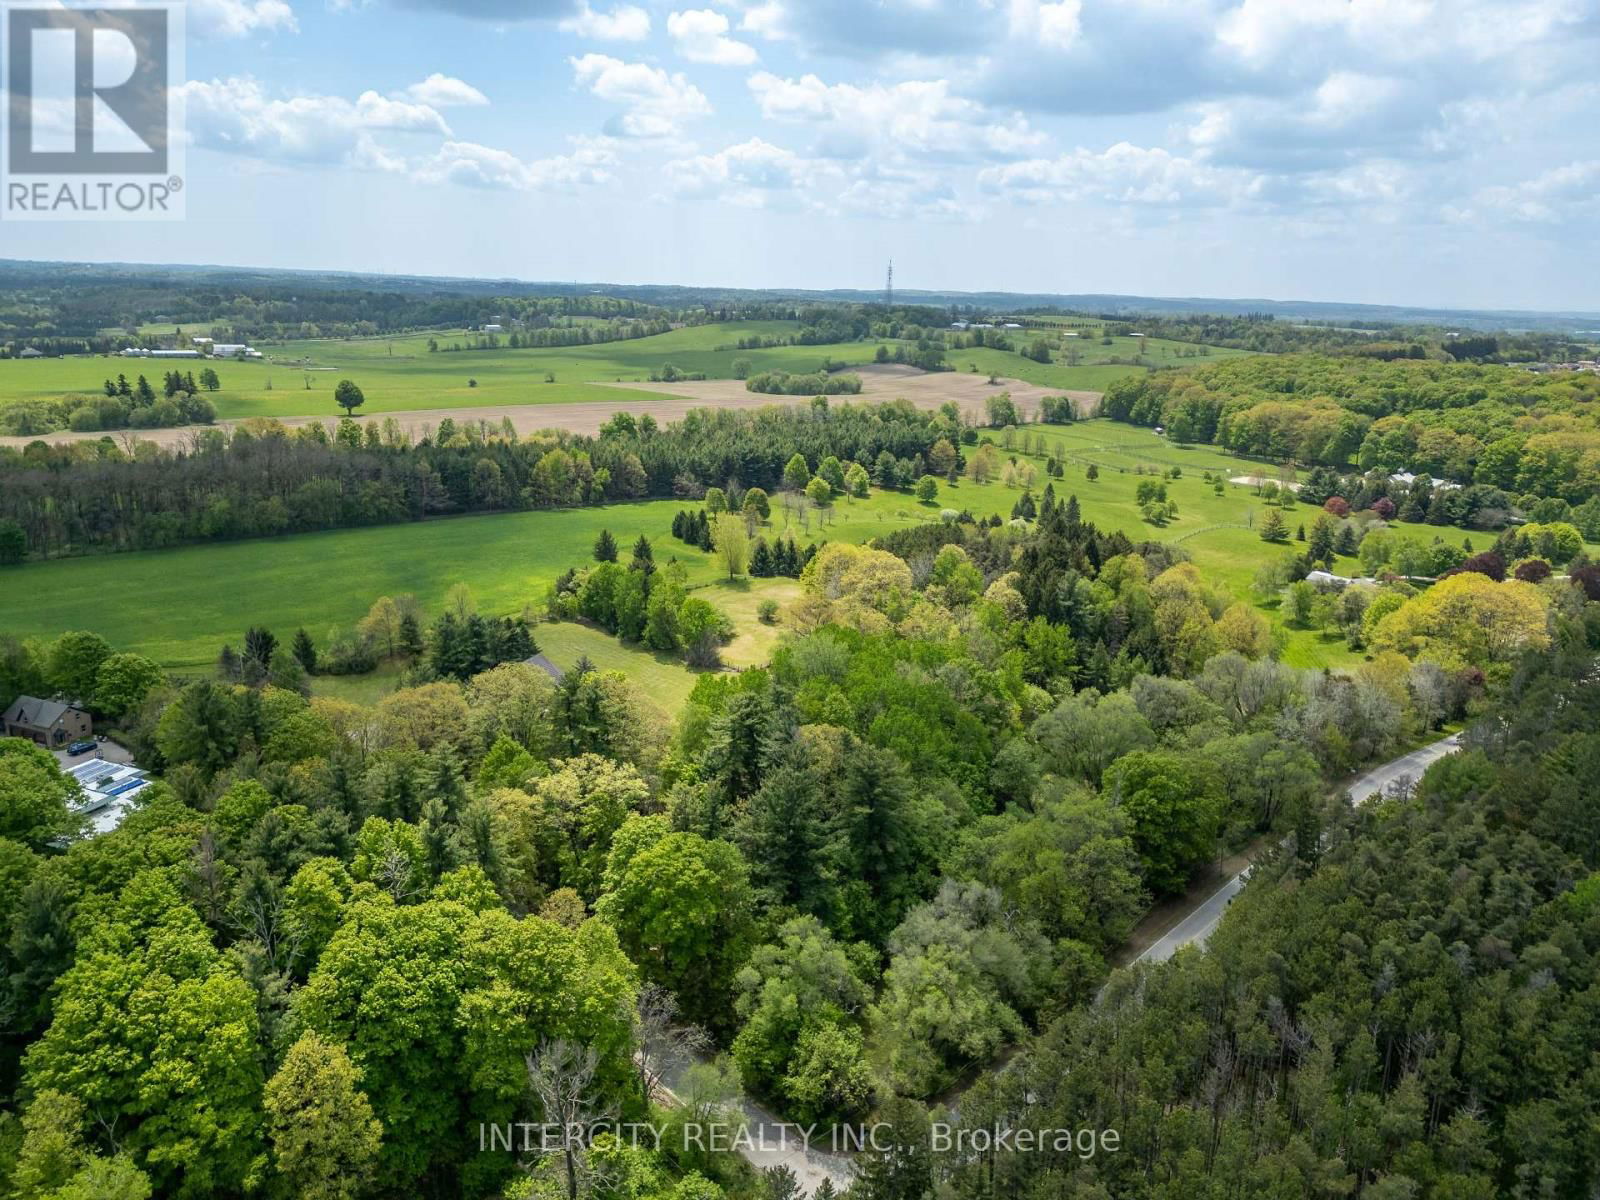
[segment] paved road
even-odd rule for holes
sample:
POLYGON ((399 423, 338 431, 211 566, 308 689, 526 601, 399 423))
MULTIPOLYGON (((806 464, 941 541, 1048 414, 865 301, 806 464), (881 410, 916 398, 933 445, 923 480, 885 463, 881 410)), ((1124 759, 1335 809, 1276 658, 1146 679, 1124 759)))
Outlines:
MULTIPOLYGON (((798 1181, 805 1196, 811 1196, 826 1178, 839 1191, 845 1190, 854 1179, 850 1159, 843 1155, 828 1152, 830 1133, 821 1127, 810 1132, 815 1140, 808 1145, 805 1130, 800 1126, 783 1121, 747 1097, 742 1097, 738 1107, 745 1126, 744 1135, 738 1144, 739 1153, 758 1170, 787 1165, 798 1181)), ((681 1089, 685 1075, 692 1064, 686 1062, 665 1072, 665 1089, 676 1101, 675 1091, 681 1089)), ((706 1139, 724 1135, 707 1131, 706 1139)))
POLYGON ((1172 957, 1180 948, 1193 942, 1203 943, 1219 923, 1233 897, 1243 888, 1248 872, 1248 868, 1227 881, 1182 921, 1150 946, 1133 961, 1138 962, 1162 962, 1172 957))
MULTIPOLYGON (((754 1102, 746 1099, 740 1103, 749 1142, 740 1149, 744 1157, 760 1170, 777 1165, 788 1165, 809 1197, 826 1177, 842 1190, 852 1179, 849 1159, 813 1145, 806 1149, 800 1127, 784 1122, 754 1102)), ((1208 897, 1181 922, 1139 956, 1136 962, 1163 962, 1187 944, 1203 944, 1222 919, 1229 902, 1242 888, 1250 873, 1248 867, 1208 897)), ((1456 734, 1372 769, 1357 779, 1347 790, 1356 804, 1363 803, 1403 779, 1420 777, 1430 763, 1459 748, 1456 734)), ((685 1066, 669 1073, 668 1088, 680 1086, 685 1066)))
POLYGON ((1403 780, 1417 781, 1433 762, 1459 749, 1459 734, 1455 734, 1402 756, 1378 767, 1361 776, 1348 790, 1355 804, 1362 804, 1403 780))
MULTIPOLYGON (((1231 900, 1242 888, 1249 872, 1247 868, 1202 902, 1198 908, 1138 957, 1135 962, 1160 962, 1170 958, 1179 949, 1192 943, 1203 944, 1220 922, 1231 900)), ((1372 769, 1358 778, 1347 790, 1354 803, 1362 804, 1402 781, 1419 779, 1431 763, 1459 749, 1459 735, 1452 735, 1372 769)))

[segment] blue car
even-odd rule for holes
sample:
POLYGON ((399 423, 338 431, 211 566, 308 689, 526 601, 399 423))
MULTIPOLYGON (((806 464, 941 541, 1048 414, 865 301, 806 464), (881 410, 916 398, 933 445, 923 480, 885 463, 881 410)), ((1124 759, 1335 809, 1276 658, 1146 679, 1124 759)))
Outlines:
POLYGON ((69 754, 75 755, 97 749, 97 743, 93 740, 80 740, 69 745, 67 749, 69 754))

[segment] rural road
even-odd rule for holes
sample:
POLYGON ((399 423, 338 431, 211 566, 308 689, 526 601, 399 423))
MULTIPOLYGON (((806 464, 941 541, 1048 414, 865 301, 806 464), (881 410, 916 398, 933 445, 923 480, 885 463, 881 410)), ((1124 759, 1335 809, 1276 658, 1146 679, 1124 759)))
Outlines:
MULTIPOLYGON (((746 1127, 739 1152, 757 1171, 785 1165, 793 1172, 805 1196, 811 1196, 825 1180, 831 1180, 836 1190, 844 1191, 855 1177, 848 1157, 827 1151, 829 1132, 820 1128, 814 1131, 816 1142, 807 1147, 803 1127, 782 1120, 749 1098, 741 1095, 737 1110, 746 1127)), ((665 1090, 675 1098, 693 1062, 684 1062, 664 1072, 665 1090)))
MULTIPOLYGON (((1220 922, 1230 901, 1242 888, 1250 872, 1247 868, 1230 879, 1182 921, 1148 948, 1134 962, 1159 962, 1167 960, 1181 948, 1192 943, 1203 944, 1220 922)), ((1399 781, 1418 779, 1432 762, 1459 749, 1459 735, 1455 734, 1417 749, 1372 769, 1359 777, 1347 790, 1354 804, 1361 804, 1384 792, 1399 781)))
MULTIPOLYGON (((748 1098, 741 1098, 740 1110, 746 1125, 747 1144, 739 1151, 758 1170, 785 1164, 793 1171, 805 1195, 810 1196, 826 1178, 842 1191, 854 1177, 849 1158, 815 1146, 805 1147, 800 1127, 783 1121, 748 1098)), ((1241 890, 1250 873, 1247 868, 1229 880, 1134 961, 1139 962, 1163 962, 1187 944, 1202 944, 1219 924, 1232 898, 1241 890)), ((1355 804, 1364 803, 1404 779, 1418 779, 1431 763, 1459 749, 1459 735, 1452 735, 1371 769, 1356 779, 1347 790, 1355 804)), ((668 1090, 680 1088, 688 1063, 669 1073, 668 1090)))

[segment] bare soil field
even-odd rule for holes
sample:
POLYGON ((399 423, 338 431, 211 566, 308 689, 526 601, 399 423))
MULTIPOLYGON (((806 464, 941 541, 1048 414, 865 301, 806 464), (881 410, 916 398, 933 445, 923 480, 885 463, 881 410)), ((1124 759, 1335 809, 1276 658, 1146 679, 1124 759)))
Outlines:
MULTIPOLYGON (((1047 395, 1068 395, 1078 402, 1083 417, 1093 415, 1101 398, 1098 392, 1055 389, 1007 378, 991 385, 986 375, 958 372, 925 372, 916 368, 893 364, 874 364, 851 368, 851 372, 860 376, 863 384, 860 396, 839 396, 837 401, 908 399, 921 408, 936 408, 948 401, 955 401, 969 418, 982 417, 985 399, 1007 391, 1022 414, 1030 419, 1036 417, 1040 400, 1047 395)), ((760 396, 748 392, 741 380, 709 380, 679 383, 621 383, 608 386, 695 399, 702 405, 718 407, 745 407, 751 402, 804 402, 805 397, 760 396)))
MULTIPOLYGON (((459 425, 486 422, 497 427, 507 420, 520 436, 551 428, 592 435, 617 412, 649 413, 662 425, 682 419, 691 410, 704 407, 746 409, 806 402, 807 398, 751 393, 737 380, 712 380, 686 383, 624 383, 604 385, 625 393, 640 393, 634 398, 619 397, 616 403, 590 403, 462 407, 384 413, 381 409, 362 412, 363 422, 393 417, 405 431, 418 435, 436 428, 446 417, 459 425)), ((926 373, 910 367, 875 364, 857 369, 864 383, 861 395, 833 397, 834 402, 880 402, 904 397, 920 408, 935 409, 953 399, 969 419, 982 420, 985 398, 1007 391, 1025 417, 1036 417, 1041 397, 1066 394, 1078 402, 1082 416, 1092 415, 1101 399, 1098 392, 1051 389, 1011 379, 991 385, 985 376, 954 372, 926 373)), ((169 446, 188 446, 206 425, 147 430, 81 433, 63 431, 36 437, 0 437, 0 445, 23 446, 38 440, 58 443, 112 437, 120 442, 136 439, 169 446)), ((280 424, 292 427, 315 422, 333 423, 334 417, 277 418, 280 424)), ((226 419, 215 424, 219 429, 250 422, 226 419)))

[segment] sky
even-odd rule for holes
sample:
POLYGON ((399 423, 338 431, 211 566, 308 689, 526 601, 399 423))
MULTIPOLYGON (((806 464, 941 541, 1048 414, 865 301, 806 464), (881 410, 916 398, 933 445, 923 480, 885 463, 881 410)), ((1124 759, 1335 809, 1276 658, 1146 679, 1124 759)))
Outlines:
POLYGON ((685 5, 601 0, 191 0, 186 17, 187 219, 180 223, 36 223, 0 225, 0 257, 240 265, 529 279, 799 288, 880 288, 890 257, 899 288, 1303 299, 1461 307, 1600 310, 1600 73, 1600 0, 685 0, 685 5))

